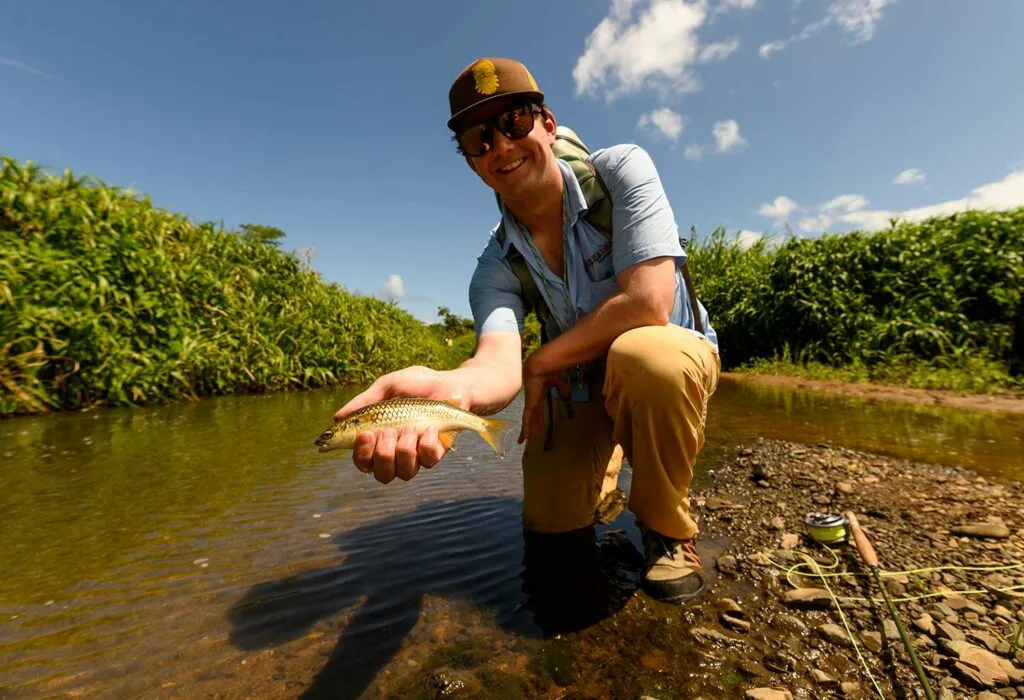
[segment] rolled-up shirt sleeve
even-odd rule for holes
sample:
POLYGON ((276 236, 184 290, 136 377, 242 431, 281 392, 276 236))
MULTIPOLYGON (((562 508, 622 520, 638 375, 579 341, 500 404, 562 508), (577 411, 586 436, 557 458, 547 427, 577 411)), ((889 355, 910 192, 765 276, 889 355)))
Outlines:
POLYGON ((612 220, 613 228, 613 262, 615 275, 637 263, 657 257, 672 256, 680 263, 685 259, 685 253, 679 241, 677 222, 651 156, 641 147, 631 144, 624 144, 605 149, 594 155, 595 166, 600 169, 614 204, 612 220))
POLYGON ((469 287, 469 300, 477 338, 488 332, 522 332, 527 311, 521 295, 520 283, 508 265, 501 257, 496 244, 493 240, 478 259, 469 287))

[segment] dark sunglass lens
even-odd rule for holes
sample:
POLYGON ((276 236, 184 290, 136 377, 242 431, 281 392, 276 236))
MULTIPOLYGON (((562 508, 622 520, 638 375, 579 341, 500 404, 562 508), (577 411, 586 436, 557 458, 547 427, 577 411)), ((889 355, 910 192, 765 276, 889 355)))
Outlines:
POLYGON ((532 130, 534 123, 532 110, 528 107, 519 107, 504 113, 498 117, 498 125, 501 132, 511 139, 520 139, 524 137, 532 130))
POLYGON ((461 148, 467 155, 474 156, 479 156, 489 150, 491 143, 490 137, 491 133, 490 128, 486 125, 477 125, 463 132, 459 137, 459 143, 461 148))

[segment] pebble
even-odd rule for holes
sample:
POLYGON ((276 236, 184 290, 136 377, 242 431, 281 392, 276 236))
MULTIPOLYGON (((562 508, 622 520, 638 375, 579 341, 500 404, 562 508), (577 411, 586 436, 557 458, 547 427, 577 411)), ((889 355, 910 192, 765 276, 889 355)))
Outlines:
POLYGON ((835 683, 835 679, 820 669, 811 669, 811 675, 815 682, 819 684, 828 684, 835 683))
POLYGON ((818 609, 820 610, 832 608, 833 604, 832 599, 827 590, 815 588, 798 588, 786 592, 783 597, 783 601, 787 606, 798 609, 818 609))
POLYGON ((731 555, 725 555, 718 558, 717 562, 716 562, 718 570, 724 573, 736 573, 738 569, 738 563, 736 557, 731 555))
POLYGON ((753 700, 793 700, 792 694, 787 689, 757 688, 746 690, 744 697, 753 700))
POLYGON ((827 623, 818 627, 817 630, 820 636, 830 642, 842 646, 850 646, 851 644, 848 634, 844 628, 834 623, 827 623))
POLYGON ((998 519, 993 521, 981 523, 960 525, 950 529, 951 534, 969 537, 981 538, 985 537, 990 538, 1004 539, 1009 538, 1011 533, 1005 523, 998 519))

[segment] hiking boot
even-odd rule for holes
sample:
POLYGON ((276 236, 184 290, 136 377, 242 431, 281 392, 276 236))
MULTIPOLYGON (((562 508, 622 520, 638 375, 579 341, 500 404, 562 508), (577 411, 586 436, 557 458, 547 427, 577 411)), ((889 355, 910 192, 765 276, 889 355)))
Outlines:
POLYGON ((677 540, 661 534, 647 528, 641 528, 646 560, 643 582, 643 588, 651 596, 661 601, 677 603, 687 603, 703 594, 707 586, 701 561, 695 545, 695 539, 677 540))

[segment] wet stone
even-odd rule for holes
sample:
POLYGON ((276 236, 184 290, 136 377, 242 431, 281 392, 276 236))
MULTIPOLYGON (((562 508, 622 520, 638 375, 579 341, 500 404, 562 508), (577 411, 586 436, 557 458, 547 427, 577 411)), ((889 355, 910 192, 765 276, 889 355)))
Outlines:
POLYGON ((875 653, 879 653, 882 648, 882 638, 880 633, 876 631, 866 631, 861 633, 861 639, 865 647, 875 653))
POLYGON ((850 646, 850 640, 845 629, 837 624, 831 623, 827 623, 817 628, 819 635, 827 641, 840 646, 850 646))
POLYGON ((718 570, 723 573, 735 574, 738 569, 738 563, 736 557, 730 555, 726 555, 719 558, 716 563, 718 570))
POLYGON ((861 696, 859 684, 851 681, 841 683, 840 687, 843 697, 854 698, 861 696))
POLYGON ((895 622, 889 619, 885 619, 883 622, 883 626, 885 637, 889 640, 895 640, 900 639, 899 630, 895 622))
POLYGON ((793 700, 792 694, 787 689, 763 688, 754 688, 746 691, 744 697, 750 700, 793 700))
POLYGON ((795 609, 822 610, 831 608, 833 604, 830 594, 825 589, 809 588, 798 588, 786 592, 783 597, 783 602, 788 606, 795 609))
POLYGON ((836 680, 830 675, 819 669, 812 669, 810 673, 812 678, 817 684, 826 685, 836 683, 836 680))
POLYGON ((764 661, 765 667, 779 673, 787 673, 794 667, 795 663, 791 656, 786 654, 777 652, 773 652, 765 656, 764 661))

